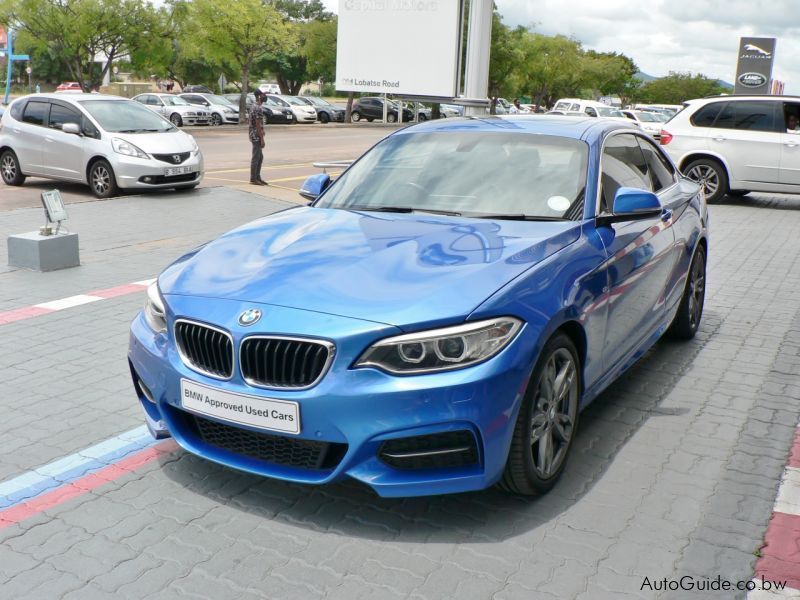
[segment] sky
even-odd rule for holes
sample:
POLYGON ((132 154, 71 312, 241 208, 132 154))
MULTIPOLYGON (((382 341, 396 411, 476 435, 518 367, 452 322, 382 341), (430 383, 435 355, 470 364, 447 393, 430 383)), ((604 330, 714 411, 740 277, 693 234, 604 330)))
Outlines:
MULTIPOLYGON (((671 71, 698 73, 734 83, 739 38, 743 36, 776 37, 777 41, 773 77, 786 83, 785 94, 800 94, 800 62, 796 59, 800 54, 800 0, 494 0, 505 24, 511 26, 522 25, 548 35, 560 34, 571 36, 580 41, 585 49, 621 52, 633 59, 642 72, 658 77, 666 75, 671 71)), ((337 12, 339 0, 323 0, 330 11, 337 12)))

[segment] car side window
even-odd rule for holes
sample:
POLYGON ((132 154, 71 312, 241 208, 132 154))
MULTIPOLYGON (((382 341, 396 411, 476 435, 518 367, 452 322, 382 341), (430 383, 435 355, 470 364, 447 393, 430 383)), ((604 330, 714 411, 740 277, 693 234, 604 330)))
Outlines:
POLYGON ((598 116, 596 110, 592 107, 586 107, 584 112, 588 115, 592 117, 596 117, 598 116))
POLYGON ((29 101, 25 107, 23 114, 23 122, 35 125, 43 126, 46 122, 49 108, 49 102, 29 101))
POLYGON ((90 120, 84 115, 82 115, 81 120, 81 129, 85 136, 96 139, 100 139, 100 132, 90 120))
POLYGON ((27 102, 26 100, 22 100, 15 102, 11 105, 10 112, 11 116, 16 120, 19 121, 22 119, 23 110, 27 102))
POLYGON ((61 130, 63 125, 67 123, 74 123, 80 127, 81 123, 82 115, 77 111, 58 104, 52 104, 50 108, 49 122, 48 127, 53 129, 61 130))
POLYGON ((638 141, 645 158, 651 178, 654 192, 658 192, 663 189, 670 187, 675 183, 675 172, 672 165, 651 142, 639 136, 638 141))
POLYGON ((724 107, 717 118, 713 126, 717 128, 772 132, 776 132, 775 117, 777 103, 770 101, 729 101, 724 107))
POLYGON ((611 212, 615 195, 620 187, 629 187, 653 191, 648 167, 641 149, 634 134, 618 134, 608 138, 604 147, 601 162, 601 189, 600 212, 611 212))
POLYGON ((695 126, 700 127, 712 127, 715 121, 726 102, 712 102, 702 107, 690 118, 690 122, 695 126))

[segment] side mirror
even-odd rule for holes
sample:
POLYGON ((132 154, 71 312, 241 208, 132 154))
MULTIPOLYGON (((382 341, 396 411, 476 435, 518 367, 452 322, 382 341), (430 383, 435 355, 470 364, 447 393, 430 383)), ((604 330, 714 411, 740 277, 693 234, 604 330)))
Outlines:
POLYGON ((316 200, 327 188, 331 182, 330 176, 326 173, 314 175, 306 179, 299 192, 302 197, 310 201, 316 200))
POLYGON ((62 124, 61 130, 65 133, 77 135, 81 136, 81 130, 79 125, 75 123, 70 122, 62 124))
POLYGON ((620 187, 617 191, 614 199, 612 213, 603 213, 597 217, 597 225, 602 226, 617 222, 640 220, 656 217, 662 213, 662 206, 657 196, 652 192, 636 188, 620 187))

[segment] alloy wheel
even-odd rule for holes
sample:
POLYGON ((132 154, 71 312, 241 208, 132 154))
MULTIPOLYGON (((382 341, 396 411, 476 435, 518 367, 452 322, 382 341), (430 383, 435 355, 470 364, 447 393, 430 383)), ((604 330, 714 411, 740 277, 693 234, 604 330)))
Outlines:
POLYGON ((702 186, 704 194, 708 197, 713 196, 719 188, 719 176, 716 170, 710 166, 706 165, 696 165, 686 173, 687 177, 698 183, 702 186))
POLYGON ((11 182, 16 178, 17 174, 17 167, 16 162, 11 154, 6 154, 3 158, 2 163, 0 166, 0 171, 5 182, 11 182))
POLYGON ((107 193, 111 186, 111 176, 108 170, 102 165, 98 165, 93 169, 92 176, 92 185, 96 194, 101 197, 107 193))
POLYGON ((564 347, 555 350, 548 360, 543 370, 534 399, 534 407, 530 424, 531 432, 530 440, 533 465, 537 475, 543 479, 547 479, 557 473, 566 456, 576 423, 578 394, 578 382, 576 365, 570 352, 564 347))
POLYGON ((705 260, 695 260, 693 266, 689 286, 689 316, 690 326, 695 330, 698 326, 702 314, 704 299, 705 275, 705 260))

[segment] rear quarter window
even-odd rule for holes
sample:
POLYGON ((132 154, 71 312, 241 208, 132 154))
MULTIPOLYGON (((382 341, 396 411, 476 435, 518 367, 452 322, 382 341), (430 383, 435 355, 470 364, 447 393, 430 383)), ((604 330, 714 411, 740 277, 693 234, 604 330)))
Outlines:
POLYGON ((18 121, 22 120, 22 116, 24 108, 28 101, 19 101, 12 104, 9 111, 12 118, 18 121))
POLYGON ((715 102, 704 105, 691 116, 690 121, 694 126, 701 127, 712 127, 714 122, 716 119, 725 103, 723 102, 715 102))

